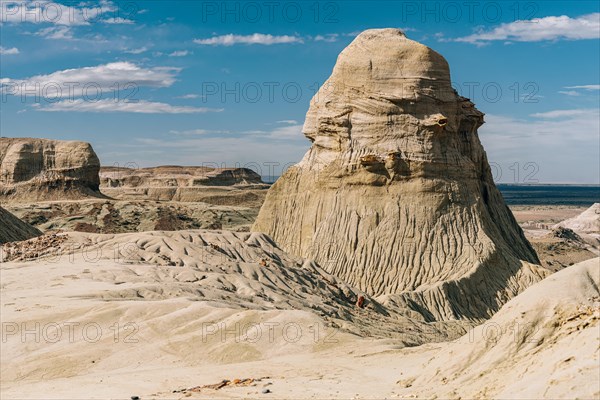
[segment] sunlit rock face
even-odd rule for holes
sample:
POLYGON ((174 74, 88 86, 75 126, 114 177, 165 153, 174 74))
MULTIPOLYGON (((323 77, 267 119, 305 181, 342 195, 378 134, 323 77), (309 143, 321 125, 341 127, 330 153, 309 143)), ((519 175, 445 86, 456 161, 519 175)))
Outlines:
POLYGON ((398 29, 378 29, 363 32, 340 54, 331 76, 312 99, 303 130, 312 145, 300 163, 289 169, 271 188, 253 229, 268 234, 287 251, 316 260, 328 271, 384 302, 401 303, 427 320, 487 318, 509 299, 546 274, 539 261, 494 184, 485 152, 476 131, 484 123, 483 114, 467 99, 458 95, 451 87, 449 66, 442 56, 424 45, 409 39, 398 29))
POLYGON ((99 190, 100 181, 99 177, 100 161, 89 143, 78 141, 65 141, 31 138, 0 138, 0 198, 4 201, 27 201, 77 199, 89 197, 101 197, 99 190))

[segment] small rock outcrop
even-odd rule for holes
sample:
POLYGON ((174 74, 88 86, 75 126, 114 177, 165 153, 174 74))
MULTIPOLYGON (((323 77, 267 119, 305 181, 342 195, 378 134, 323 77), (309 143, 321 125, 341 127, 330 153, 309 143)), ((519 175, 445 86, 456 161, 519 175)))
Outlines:
POLYGON ((312 99, 302 132, 313 144, 300 163, 289 169, 270 189, 252 230, 269 234, 284 250, 303 257, 315 259, 324 269, 386 304, 401 305, 429 320, 474 319, 488 318, 507 301, 547 274, 494 184, 486 156, 476 131, 484 123, 483 114, 466 98, 459 96, 451 86, 449 66, 442 56, 424 45, 406 38, 402 31, 395 29, 378 29, 363 32, 340 54, 331 76, 312 99))
POLYGON ((0 138, 0 199, 7 202, 74 199, 78 199, 90 197, 102 197, 99 191, 99 175, 100 161, 89 143, 77 141, 65 141, 31 138, 0 138))
POLYGON ((11 242, 26 240, 41 235, 42 232, 30 225, 22 221, 4 209, 0 207, 0 244, 11 242))
POLYGON ((578 233, 587 233, 591 234, 596 233, 596 234, 600 233, 600 203, 594 203, 593 205, 582 213, 572 218, 563 221, 555 225, 554 228, 567 228, 578 233))

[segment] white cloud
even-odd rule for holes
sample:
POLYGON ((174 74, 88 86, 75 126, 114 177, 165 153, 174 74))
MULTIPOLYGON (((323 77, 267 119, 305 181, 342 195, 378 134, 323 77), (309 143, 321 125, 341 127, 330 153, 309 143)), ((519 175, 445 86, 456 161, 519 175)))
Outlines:
POLYGON ((89 7, 84 2, 79 6, 70 6, 48 0, 25 1, 21 0, 2 0, 0 3, 0 23, 49 23, 57 25, 73 26, 84 25, 88 25, 99 20, 99 17, 110 12, 115 12, 119 9, 111 2, 106 0, 101 0, 96 6, 89 7))
POLYGON ((197 94, 187 94, 185 95, 184 95, 176 97, 176 98, 183 99, 193 99, 200 98, 201 96, 197 94))
POLYGON ((338 40, 339 36, 339 34, 337 34, 333 33, 335 34, 318 35, 314 37, 314 41, 332 42, 336 42, 338 40))
POLYGON ((16 47, 10 48, 5 48, 1 46, 0 47, 0 55, 15 55, 20 53, 20 52, 16 47))
POLYGON ((121 17, 117 17, 115 18, 109 18, 101 21, 104 23, 107 24, 133 24, 135 23, 133 20, 127 19, 121 17))
MULTIPOLYGON (((319 34, 314 36, 308 35, 303 37, 296 35, 285 35, 277 36, 269 34, 255 33, 251 35, 242 35, 230 34, 201 39, 194 39, 195 44, 218 46, 231 46, 237 44, 257 44, 268 45, 288 43, 305 43, 305 41, 324 42, 331 43, 336 42, 342 37, 353 37, 359 35, 360 31, 348 33, 337 33, 319 34)), ((407 30, 415 30, 413 29, 407 28, 407 30)))
POLYGON ((536 118, 550 119, 570 117, 574 117, 587 116, 597 114, 597 110, 589 109, 571 109, 567 110, 555 110, 547 112, 538 113, 532 114, 529 116, 536 118))
POLYGON ((286 169, 300 160, 310 145, 309 140, 297 141, 274 141, 258 136, 245 136, 223 135, 221 136, 191 136, 178 138, 171 136, 165 139, 147 138, 138 138, 135 143, 131 145, 127 153, 114 158, 109 162, 119 162, 123 164, 137 158, 141 160, 146 159, 149 153, 154 154, 152 161, 153 165, 178 164, 200 165, 211 163, 229 166, 239 166, 251 168, 262 175, 279 175, 286 169), (274 167, 273 162, 280 163, 274 167))
POLYGON ((551 16, 529 20, 521 20, 508 23, 504 23, 488 31, 483 30, 474 34, 460 38, 450 39, 448 40, 459 42, 464 42, 481 45, 487 42, 499 40, 504 41, 532 42, 564 39, 569 40, 600 39, 600 13, 593 13, 574 18, 565 15, 559 16, 551 16))
POLYGON ((282 140, 299 139, 306 140, 302 132, 302 125, 295 120, 283 120, 275 122, 278 124, 282 124, 287 126, 282 126, 269 130, 251 130, 238 132, 227 130, 219 130, 199 129, 185 130, 181 131, 177 130, 172 130, 168 132, 173 135, 182 136, 226 134, 238 137, 251 137, 257 140, 282 140))
POLYGON ((49 112, 89 112, 102 113, 119 112, 132 113, 155 114, 189 114, 215 112, 220 112, 224 109, 203 108, 184 106, 174 106, 169 104, 157 102, 151 102, 142 100, 134 102, 117 101, 110 99, 105 99, 93 102, 80 99, 69 100, 52 103, 42 107, 37 107, 35 110, 49 112))
POLYGON ((600 90, 600 85, 581 85, 577 86, 568 86, 564 88, 569 89, 578 89, 591 90, 589 91, 596 90, 600 90))
POLYGON ((237 44, 255 44, 268 45, 290 43, 303 43, 302 37, 285 35, 280 36, 276 36, 269 34, 255 33, 251 35, 240 35, 230 34, 203 39, 195 39, 194 43, 202 45, 225 46, 231 46, 237 44))
MULTIPOLYGON (((199 129, 176 131, 170 131, 168 137, 158 138, 153 137, 137 138, 133 144, 124 144, 121 148, 125 147, 129 150, 122 154, 115 154, 110 162, 128 162, 137 157, 141 160, 146 159, 148 154, 153 154, 152 161, 153 165, 180 164, 201 165, 205 163, 215 163, 219 165, 236 166, 244 166, 252 169, 262 175, 281 175, 283 171, 298 162, 311 144, 301 133, 301 125, 297 125, 281 126, 271 130, 238 131, 199 129)), ((284 120, 268 124, 280 123, 285 124, 294 120, 284 120)))
POLYGON ((131 91, 134 87, 169 87, 175 82, 175 75, 181 69, 168 67, 156 68, 143 68, 129 62, 115 62, 98 66, 64 70, 45 75, 40 75, 20 80, 7 78, 0 79, 0 85, 6 93, 16 95, 27 93, 29 94, 37 92, 39 96, 53 98, 51 99, 80 97, 84 96, 94 98, 99 94, 114 95, 117 88, 131 91))
POLYGON ((38 36, 41 36, 47 39, 51 39, 64 40, 73 39, 73 33, 70 27, 64 26, 59 26, 57 27, 50 27, 42 29, 34 34, 38 36))
POLYGON ((512 183, 534 182, 559 183, 600 183, 600 149, 598 145, 598 139, 600 132, 600 111, 596 109, 582 109, 580 110, 556 110, 532 114, 530 119, 523 119, 487 114, 485 117, 486 123, 480 128, 479 133, 490 161, 498 163, 502 171, 500 181, 512 183), (516 174, 513 163, 518 163, 518 180, 516 174))
POLYGON ((557 93, 563 94, 569 96, 581 96, 582 94, 581 90, 588 92, 600 90, 600 85, 597 85, 593 84, 591 85, 587 85, 567 86, 563 88, 568 89, 576 89, 574 90, 560 91, 557 93))
POLYGON ((302 132, 303 125, 299 124, 296 121, 288 120, 285 121, 278 121, 278 123, 287 123, 289 126, 283 126, 275 128, 271 130, 253 130, 242 132, 242 133, 247 135, 251 135, 255 137, 265 138, 277 140, 282 140, 299 139, 306 140, 302 132), (288 124, 293 121, 296 124, 288 124))
POLYGON ((305 138, 302 133, 303 125, 288 125, 290 126, 280 127, 275 129, 270 132, 268 136, 273 139, 300 139, 304 140, 305 138))
POLYGON ((579 96, 581 95, 580 92, 575 91, 571 90, 572 91, 558 91, 558 93, 563 94, 569 96, 579 96))
POLYGON ((189 51, 185 50, 180 50, 182 51, 175 51, 169 54, 168 56, 171 57, 183 57, 188 55, 191 54, 189 51))
POLYGON ((228 134, 232 132, 225 130, 216 130, 198 129, 194 129, 192 130, 186 130, 182 131, 174 130, 169 131, 170 134, 181 136, 198 135, 224 134, 228 134))
POLYGON ((140 47, 142 48, 124 50, 125 53, 132 54, 140 54, 145 52, 149 50, 148 49, 147 47, 140 47))

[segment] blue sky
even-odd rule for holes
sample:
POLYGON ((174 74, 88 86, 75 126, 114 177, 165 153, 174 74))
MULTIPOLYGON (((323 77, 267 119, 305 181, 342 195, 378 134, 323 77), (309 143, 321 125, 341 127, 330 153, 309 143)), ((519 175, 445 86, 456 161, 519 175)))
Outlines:
POLYGON ((362 1, 242 2, 202 1, 136 1, 116 2, 10 1, 0 0, 0 75, 2 91, 0 128, 4 137, 31 137, 90 141, 104 165, 150 166, 159 164, 249 166, 265 175, 280 174, 283 168, 300 160, 310 143, 300 131, 312 95, 329 75, 339 52, 363 29, 393 27, 403 28, 409 38, 422 42, 447 57, 454 85, 461 94, 472 99, 486 115, 486 123, 479 131, 498 182, 600 183, 600 8, 597 1, 502 2, 466 1, 426 2, 362 1))

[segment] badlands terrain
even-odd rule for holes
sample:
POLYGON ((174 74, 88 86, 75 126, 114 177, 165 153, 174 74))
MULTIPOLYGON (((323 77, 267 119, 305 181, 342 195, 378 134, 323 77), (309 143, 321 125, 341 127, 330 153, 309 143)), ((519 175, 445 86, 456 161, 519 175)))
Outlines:
POLYGON ((316 399, 449 398, 599 398, 600 260, 600 203, 587 208, 531 206, 507 207, 491 176, 489 164, 477 134, 485 115, 451 89, 449 65, 442 56, 393 29, 363 31, 340 55, 323 93, 331 102, 311 101, 303 131, 312 145, 300 163, 290 169, 271 187, 251 170, 168 166, 149 168, 102 167, 90 143, 0 138, 0 306, 2 322, 1 397, 8 399, 75 399, 92 398, 191 399, 238 398, 316 399))

